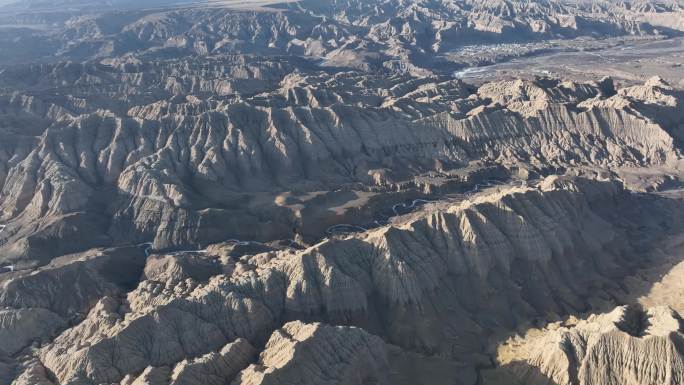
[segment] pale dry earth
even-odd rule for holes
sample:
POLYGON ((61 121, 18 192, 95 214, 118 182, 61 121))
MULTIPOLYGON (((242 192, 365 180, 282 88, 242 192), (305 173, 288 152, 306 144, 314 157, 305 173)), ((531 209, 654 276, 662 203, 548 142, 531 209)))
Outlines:
POLYGON ((678 1, 433 1, 413 0, 263 2, 223 1, 188 3, 114 1, 108 3, 35 1, 0 5, 0 307, 0 385, 195 385, 376 385, 675 385, 684 382, 684 190, 683 186, 684 96, 680 60, 684 10, 678 1))

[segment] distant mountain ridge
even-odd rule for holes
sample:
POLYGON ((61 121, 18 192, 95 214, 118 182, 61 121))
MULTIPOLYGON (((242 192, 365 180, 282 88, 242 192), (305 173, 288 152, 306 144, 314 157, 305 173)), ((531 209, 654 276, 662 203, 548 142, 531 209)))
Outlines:
POLYGON ((194 7, 163 8, 187 3, 161 0, 139 2, 120 0, 104 3, 84 1, 64 2, 54 1, 25 3, 11 16, 0 16, 0 23, 19 28, 25 24, 45 24, 50 27, 32 31, 20 29, 0 36, 0 52, 13 52, 0 59, 0 64, 32 61, 91 60, 128 55, 146 58, 229 55, 235 54, 300 56, 319 61, 326 66, 373 70, 402 71, 425 75, 440 68, 450 71, 454 69, 442 56, 454 50, 471 45, 536 42, 553 39, 596 38, 627 36, 675 36, 684 31, 684 12, 679 2, 577 2, 564 0, 524 1, 491 0, 485 1, 461 0, 429 1, 425 0, 323 1, 305 0, 301 2, 274 4, 266 12, 262 7, 266 2, 256 2, 252 10, 245 1, 196 2, 194 7), (54 8, 65 7, 85 10, 71 13, 61 10, 41 13, 37 4, 48 4, 54 8), (91 9, 92 4, 106 4, 104 9, 91 9), (122 12, 128 5, 141 9, 122 12))

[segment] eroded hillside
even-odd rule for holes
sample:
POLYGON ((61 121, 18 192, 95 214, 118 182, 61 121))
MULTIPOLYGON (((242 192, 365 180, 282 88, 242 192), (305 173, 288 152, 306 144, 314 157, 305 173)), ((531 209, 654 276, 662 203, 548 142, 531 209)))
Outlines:
POLYGON ((477 82, 459 78, 474 66, 564 51, 599 55, 603 47, 629 50, 629 44, 677 44, 682 28, 682 6, 676 1, 376 1, 312 1, 247 4, 236 1, 196 3, 68 2, 0 3, 0 385, 145 385, 370 384, 557 385, 679 384, 684 377, 681 280, 684 269, 682 164, 684 83, 675 76, 654 76, 640 60, 641 75, 555 77, 549 72, 498 74, 477 82))

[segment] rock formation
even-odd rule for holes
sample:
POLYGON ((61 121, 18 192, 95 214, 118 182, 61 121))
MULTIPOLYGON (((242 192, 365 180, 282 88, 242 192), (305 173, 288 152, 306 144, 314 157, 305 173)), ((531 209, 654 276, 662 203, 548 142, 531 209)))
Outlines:
POLYGON ((0 225, 0 384, 239 385, 329 384, 455 385, 542 384, 557 385, 680 384, 683 380, 680 282, 684 264, 682 165, 684 93, 669 76, 609 77, 583 80, 545 76, 502 76, 464 81, 457 72, 529 55, 580 50, 600 56, 602 47, 624 48, 627 57, 631 44, 676 51, 684 27, 682 6, 675 1, 465 0, 305 0, 296 2, 188 1, 0 1, 0 225))
POLYGON ((673 384, 682 382, 684 378, 684 356, 681 349, 682 318, 668 307, 658 307, 645 310, 633 307, 622 306, 607 314, 593 315, 585 320, 569 320, 567 325, 554 324, 543 330, 511 343, 502 350, 503 356, 512 357, 519 361, 514 361, 493 373, 489 373, 491 384, 550 384, 566 385, 577 384, 673 384))
POLYGON ((296 321, 287 324, 273 333, 260 356, 259 362, 243 370, 233 383, 242 385, 291 384, 340 384, 359 385, 371 383, 383 384, 387 383, 389 364, 383 341, 377 337, 369 335, 361 329, 337 327, 317 324, 306 324, 296 321), (299 365, 298 362, 307 362, 307 365, 299 365))
MULTIPOLYGON (((329 1, 309 0, 293 3, 255 2, 254 9, 244 9, 244 4, 230 0, 223 2, 224 7, 203 7, 203 2, 194 0, 201 6, 151 10, 148 3, 165 1, 147 0, 142 2, 118 1, 107 4, 115 9, 134 8, 125 12, 116 12, 101 4, 82 4, 83 13, 73 16, 66 12, 57 14, 53 8, 41 9, 41 3, 25 9, 0 4, 0 21, 12 27, 20 39, 0 39, 0 47, 18 53, 2 59, 6 63, 18 63, 33 60, 51 61, 56 56, 63 60, 85 60, 128 56, 159 57, 213 56, 239 54, 274 55, 294 55, 321 60, 325 66, 354 68, 362 70, 389 69, 421 74, 458 68, 463 64, 446 61, 441 55, 460 48, 480 44, 527 42, 562 38, 632 36, 673 36, 684 28, 681 3, 661 0, 612 2, 607 0, 587 1, 558 0, 548 1, 495 1, 452 0, 437 2, 423 0, 329 1), (18 27, 49 23, 51 28, 25 31, 18 27)), ((69 1, 72 7, 79 7, 78 2, 69 1)), ((173 5, 179 1, 167 0, 167 5, 173 5)))
MULTIPOLYGON (((93 106, 91 112, 75 111, 70 107, 14 96, 8 101, 12 116, 30 116, 51 122, 29 143, 22 134, 8 132, 7 169, 1 175, 0 213, 8 228, 0 235, 6 261, 41 264, 55 256, 95 246, 152 242, 155 249, 184 248, 216 242, 230 238, 264 240, 292 238, 291 229, 309 220, 301 211, 267 202, 280 189, 324 190, 357 183, 386 186, 411 177, 410 173, 459 168, 474 160, 518 165, 535 170, 573 166, 615 167, 677 164, 679 157, 680 93, 660 80, 649 80, 645 85, 614 90, 609 80, 594 84, 564 83, 544 80, 491 82, 475 89, 461 82, 431 77, 406 83, 407 77, 387 79, 350 72, 339 75, 287 76, 274 91, 261 93, 247 99, 216 102, 188 96, 128 109, 120 113, 93 106), (56 233, 68 242, 55 251, 47 240, 56 233), (272 214, 266 222, 262 218, 265 210, 272 214), (374 85, 361 93, 361 84, 374 85), (388 87, 391 94, 383 95, 383 87, 388 87), (92 235, 83 240, 83 230, 92 235)), ((309 239, 320 236, 322 224, 307 226, 309 239)), ((135 93, 157 88, 154 84, 135 93)))
MULTIPOLYGON (((633 234, 642 234, 641 241, 656 247, 680 222, 668 202, 654 202, 626 192, 614 183, 553 177, 534 187, 492 189, 467 201, 440 208, 426 208, 424 213, 362 234, 327 240, 302 251, 273 251, 235 259, 215 261, 225 273, 216 275, 203 284, 200 276, 177 275, 177 264, 160 264, 159 257, 149 258, 144 280, 124 298, 105 297, 79 322, 39 350, 40 360, 59 383, 139 381, 152 383, 156 372, 179 373, 194 367, 224 367, 220 360, 233 342, 264 348, 259 363, 246 369, 239 378, 256 383, 279 381, 282 349, 272 347, 294 344, 319 328, 295 323, 269 337, 285 320, 298 319, 361 327, 412 354, 424 366, 432 354, 477 366, 487 363, 490 346, 484 335, 504 335, 510 330, 523 330, 537 320, 549 319, 611 305, 609 298, 638 294, 624 292, 619 282, 658 261, 658 257, 638 250, 633 234), (636 217, 648 230, 627 224, 636 217), (662 223, 663 214, 673 222, 662 223), (165 267, 171 274, 160 273, 165 267)), ((323 353, 321 359, 346 361, 354 373, 377 376, 384 361, 376 355, 378 367, 359 368, 342 357, 334 358, 323 353)), ((373 352, 374 340, 361 330, 349 329, 361 339, 348 349, 373 352)), ((199 267, 208 262, 187 260, 186 265, 199 267)), ((297 376, 297 365, 281 376, 297 376)), ((339 381, 360 381, 340 373, 339 381)), ((239 357, 248 357, 250 349, 240 350, 239 357)), ((340 337, 348 344, 358 337, 340 337)), ((323 344, 331 343, 329 337, 319 337, 323 344)))

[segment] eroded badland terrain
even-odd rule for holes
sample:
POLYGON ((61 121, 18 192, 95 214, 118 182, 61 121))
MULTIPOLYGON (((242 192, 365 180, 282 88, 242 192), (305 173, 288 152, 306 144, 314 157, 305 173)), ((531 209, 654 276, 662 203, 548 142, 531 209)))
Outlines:
POLYGON ((684 383, 684 6, 679 1, 460 0, 144 1, 0 1, 0 385, 195 385, 678 385, 684 383))

